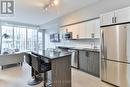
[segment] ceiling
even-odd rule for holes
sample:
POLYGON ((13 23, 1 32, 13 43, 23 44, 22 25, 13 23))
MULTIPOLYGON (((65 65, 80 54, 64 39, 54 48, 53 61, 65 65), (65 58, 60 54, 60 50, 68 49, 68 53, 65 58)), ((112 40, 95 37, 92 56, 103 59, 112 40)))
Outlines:
POLYGON ((99 0, 60 0, 60 4, 58 6, 48 9, 48 11, 44 12, 42 8, 45 4, 46 2, 47 4, 48 0, 15 0, 15 14, 12 16, 1 16, 0 19, 3 20, 11 21, 16 22, 26 23, 30 24, 34 24, 38 25, 47 23, 48 22, 64 15, 69 14, 69 13, 84 7, 93 3, 99 0))

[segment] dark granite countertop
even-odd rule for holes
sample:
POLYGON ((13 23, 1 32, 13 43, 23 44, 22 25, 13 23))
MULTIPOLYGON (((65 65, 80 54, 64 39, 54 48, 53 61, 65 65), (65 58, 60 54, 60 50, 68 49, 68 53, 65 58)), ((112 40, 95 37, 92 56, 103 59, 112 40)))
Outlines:
MULTIPOLYGON (((70 52, 64 52, 64 51, 48 51, 48 50, 43 50, 43 52, 40 53, 36 53, 36 54, 41 55, 43 57, 48 59, 50 59, 50 60, 57 59, 57 58, 61 58, 66 56, 71 56, 71 53, 70 52)), ((35 53, 35 52, 34 53, 35 53)))
POLYGON ((94 48, 96 49, 86 48, 74 47, 68 47, 62 46, 58 46, 58 48, 62 49, 66 49, 70 50, 68 49, 73 50, 86 51, 87 51, 100 52, 100 49, 94 48))

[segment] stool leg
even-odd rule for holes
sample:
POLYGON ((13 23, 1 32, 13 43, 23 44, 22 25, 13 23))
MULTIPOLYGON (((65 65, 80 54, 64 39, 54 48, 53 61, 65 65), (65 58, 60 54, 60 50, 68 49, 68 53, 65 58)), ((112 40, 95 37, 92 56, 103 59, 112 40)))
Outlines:
POLYGON ((1 70, 5 69, 3 68, 5 67, 1 66, 1 70))
POLYGON ((21 68, 23 65, 21 61, 18 65, 20 65, 21 68))
POLYGON ((35 76, 35 71, 31 66, 31 75, 32 77, 35 76))
POLYGON ((46 87, 47 81, 47 73, 44 73, 44 85, 43 83, 44 87, 46 87))
POLYGON ((28 83, 28 85, 33 86, 41 83, 43 79, 42 80, 42 76, 41 78, 40 75, 37 76, 38 71, 37 73, 32 67, 32 74, 33 80, 28 83))

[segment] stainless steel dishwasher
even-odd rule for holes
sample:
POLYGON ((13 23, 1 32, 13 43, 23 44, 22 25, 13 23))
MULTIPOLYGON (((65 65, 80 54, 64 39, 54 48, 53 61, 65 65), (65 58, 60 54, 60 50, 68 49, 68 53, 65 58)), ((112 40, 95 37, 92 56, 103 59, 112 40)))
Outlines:
POLYGON ((71 66, 75 68, 79 68, 79 62, 78 57, 79 55, 78 50, 67 50, 72 53, 71 58, 71 66))

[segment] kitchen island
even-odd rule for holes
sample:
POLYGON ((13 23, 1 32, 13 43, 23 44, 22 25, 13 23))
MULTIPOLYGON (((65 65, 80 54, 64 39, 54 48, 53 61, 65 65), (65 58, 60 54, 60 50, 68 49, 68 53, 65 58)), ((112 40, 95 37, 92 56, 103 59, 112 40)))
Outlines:
MULTIPOLYGON (((71 53, 67 52, 65 52, 59 51, 61 52, 53 51, 45 51, 45 50, 42 52, 37 54, 40 55, 41 56, 41 60, 45 60, 43 61, 47 60, 50 61, 51 65, 51 70, 49 74, 49 78, 51 79, 51 87, 71 87, 71 53)), ((35 52, 31 52, 29 53, 33 53, 35 52)), ((38 53, 34 53, 36 54, 38 53)))

